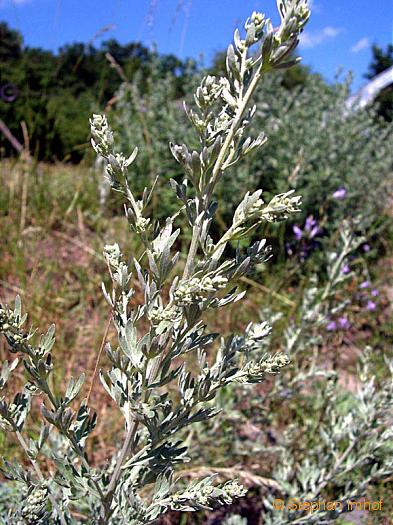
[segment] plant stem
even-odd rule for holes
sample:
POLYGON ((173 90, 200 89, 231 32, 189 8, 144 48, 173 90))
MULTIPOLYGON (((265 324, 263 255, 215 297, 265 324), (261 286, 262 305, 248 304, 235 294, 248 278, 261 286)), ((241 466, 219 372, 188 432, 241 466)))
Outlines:
POLYGON ((98 368, 99 363, 103 350, 105 343, 109 330, 112 318, 112 312, 111 310, 107 323, 102 340, 100 348, 95 365, 91 382, 87 396, 86 401, 86 403, 88 403, 91 395, 94 383, 98 368))
MULTIPOLYGON (((231 146, 236 132, 240 124, 247 107, 260 79, 263 67, 262 63, 258 68, 244 96, 241 95, 241 100, 236 113, 235 117, 213 168, 211 181, 205 189, 204 198, 205 196, 204 209, 208 208, 214 188, 222 171, 223 166, 226 160, 227 153, 231 146)), ((187 279, 191 276, 195 261, 201 229, 201 224, 195 224, 193 228, 193 233, 189 251, 183 275, 183 280, 187 279)), ((244 63, 246 59, 246 53, 242 58, 242 69, 244 69, 244 63)))
POLYGON ((338 458, 337 459, 331 471, 327 476, 323 482, 318 486, 315 492, 315 494, 319 494, 321 490, 323 490, 329 482, 333 479, 342 463, 343 463, 352 451, 357 444, 357 440, 354 440, 349 444, 347 448, 342 455, 338 458))
MULTIPOLYGON (((91 469, 89 464, 85 457, 83 450, 79 446, 75 440, 73 436, 66 433, 62 433, 69 441, 73 449, 81 460, 87 472, 90 472, 91 469)), ((43 391, 48 397, 54 409, 58 411, 59 404, 51 390, 46 380, 40 385, 43 391)), ((99 495, 101 499, 104 499, 104 494, 98 482, 90 478, 99 495)))
MULTIPOLYGON (((121 469, 124 462, 128 454, 133 451, 132 443, 133 443, 139 424, 139 421, 134 421, 128 430, 127 435, 122 448, 109 483, 106 496, 104 502, 105 520, 109 519, 111 512, 111 505, 116 487, 121 475, 121 469)), ((107 523, 107 521, 102 521, 103 525, 107 523)))
MULTIPOLYGON (((45 483, 45 479, 37 462, 30 456, 28 446, 26 442, 20 432, 21 431, 16 431, 16 435, 19 442, 26 455, 29 459, 35 472, 41 483, 45 483)), ((51 502, 57 513, 62 525, 68 525, 61 510, 56 500, 49 490, 49 498, 51 502)))
POLYGON ((193 269, 198 246, 198 242, 200 235, 200 224, 195 224, 193 227, 193 231, 192 238, 189 251, 187 258, 186 264, 183 275, 184 280, 188 279, 191 275, 193 269))

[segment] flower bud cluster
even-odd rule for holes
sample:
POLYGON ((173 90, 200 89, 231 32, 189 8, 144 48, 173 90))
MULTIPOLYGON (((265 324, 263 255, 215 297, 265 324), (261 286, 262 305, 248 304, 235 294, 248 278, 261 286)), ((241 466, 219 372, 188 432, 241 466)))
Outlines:
POLYGON ((222 77, 217 80, 215 76, 208 75, 207 77, 203 78, 200 85, 197 89, 195 95, 195 101, 197 105, 200 109, 204 109, 210 106, 220 97, 222 92, 224 88, 228 88, 229 86, 228 80, 226 78, 222 77))
POLYGON ((21 516, 23 525, 44 525, 45 522, 43 521, 45 517, 48 497, 48 491, 47 486, 43 485, 35 488, 27 497, 24 502, 21 512, 21 516))
POLYGON ((245 348, 251 350, 259 347, 262 341, 271 334, 272 328, 266 321, 261 323, 250 323, 247 327, 245 333, 245 348))
POLYGON ((133 163, 139 150, 136 147, 129 157, 125 157, 122 153, 115 153, 114 146, 113 134, 105 115, 100 115, 94 114, 92 119, 90 119, 90 123, 92 138, 92 146, 97 153, 107 160, 106 173, 113 188, 126 194, 128 189, 127 174, 128 167, 133 163))
POLYGON ((95 151, 102 156, 105 157, 112 151, 114 142, 113 138, 113 134, 109 126, 107 119, 105 115, 93 114, 92 120, 90 118, 91 133, 93 138, 92 141, 92 145, 95 151))
POLYGON ((126 264, 121 260, 122 254, 118 244, 114 243, 113 245, 106 245, 104 248, 104 256, 107 261, 109 266, 111 270, 119 274, 119 275, 128 272, 128 268, 126 264))
POLYGON ((119 245, 116 243, 112 245, 105 245, 103 254, 109 266, 112 275, 114 280, 121 288, 125 289, 130 277, 127 265, 121 260, 122 254, 120 250, 119 245))
POLYGON ((262 13, 254 11, 249 19, 248 18, 245 24, 245 28, 247 32, 246 43, 250 46, 259 40, 262 36, 266 21, 265 15, 262 13))
POLYGON ((226 287, 228 280, 227 278, 221 275, 213 275, 209 274, 201 278, 194 277, 187 281, 180 283, 174 293, 174 299, 179 306, 186 306, 203 301, 208 294, 214 293, 221 289, 226 287))
MULTIPOLYGON (((203 79, 194 96, 197 106, 200 111, 199 114, 191 110, 186 110, 191 121, 197 129, 200 134, 204 135, 207 143, 211 145, 219 135, 225 133, 231 124, 233 117, 231 113, 237 108, 238 101, 232 92, 228 78, 222 77, 218 79, 214 76, 208 76, 203 79), (213 109, 214 103, 218 103, 217 108, 213 109), (217 102, 221 101, 221 105, 217 102)), ((182 153, 179 150, 177 153, 182 157, 182 153)))
POLYGON ((140 234, 146 232, 147 229, 150 223, 150 219, 144 217, 140 215, 137 215, 135 219, 135 231, 140 234))
POLYGON ((276 222, 288 219, 288 214, 300 212, 301 196, 291 196, 295 190, 292 190, 285 193, 274 196, 267 206, 261 209, 261 220, 265 220, 269 222, 276 222))
POLYGON ((247 492, 242 485, 241 485, 235 480, 231 480, 221 487, 209 485, 207 486, 196 494, 197 500, 203 505, 208 505, 212 498, 216 499, 218 495, 218 497, 223 500, 223 503, 228 504, 232 503, 233 499, 244 496, 247 492))
POLYGON ((281 36, 287 38, 296 31, 301 31, 307 22, 311 14, 307 0, 296 0, 293 2, 289 2, 286 0, 278 0, 279 11, 283 22, 282 27, 281 36))
POLYGON ((149 318, 153 324, 153 325, 157 325, 163 322, 175 323, 180 320, 181 316, 181 312, 179 310, 176 306, 170 306, 164 307, 160 306, 156 306, 149 311, 149 318))
POLYGON ((6 334, 9 344, 11 345, 10 350, 11 352, 16 353, 20 349, 20 345, 30 337, 21 331, 21 325, 22 323, 18 315, 7 307, 4 308, 0 307, 0 333, 6 334))
POLYGON ((122 255, 118 244, 116 243, 115 243, 111 245, 105 245, 104 250, 104 256, 111 268, 115 270, 118 270, 120 266, 121 262, 121 257, 122 255))
POLYGON ((289 357, 280 351, 272 356, 266 356, 258 362, 250 361, 241 369, 235 377, 235 381, 241 383, 257 383, 262 381, 267 374, 278 374, 283 367, 287 366, 290 362, 289 357))
POLYGON ((119 173, 126 174, 128 166, 132 163, 134 159, 133 155, 127 158, 121 153, 116 153, 114 154, 109 154, 107 158, 108 164, 106 169, 108 174, 112 179, 116 177, 119 173))
MULTIPOLYGON (((263 28, 265 21, 265 16, 263 13, 254 11, 251 16, 251 22, 257 30, 261 30, 263 28)), ((246 29, 247 29, 249 28, 247 27, 251 25, 248 21, 248 23, 246 23, 246 29)))
POLYGON ((203 508, 209 508, 213 502, 218 502, 222 504, 231 504, 234 499, 244 496, 247 491, 236 480, 232 480, 220 486, 215 486, 209 483, 205 484, 199 483, 195 485, 188 490, 182 493, 178 493, 171 496, 171 508, 175 510, 184 508, 187 504, 196 509, 203 508))
POLYGON ((227 111, 222 111, 216 118, 213 122, 209 123, 207 127, 207 133, 210 139, 215 137, 220 134, 224 134, 228 130, 232 123, 233 117, 226 112, 227 111))
POLYGON ((308 5, 307 0, 299 0, 294 10, 293 15, 296 20, 297 26, 301 30, 307 22, 309 18, 311 13, 309 8, 308 5))
POLYGON ((17 319, 13 311, 9 310, 8 308, 6 309, 0 306, 0 331, 4 332, 14 328, 14 329, 19 327, 19 324, 17 319))

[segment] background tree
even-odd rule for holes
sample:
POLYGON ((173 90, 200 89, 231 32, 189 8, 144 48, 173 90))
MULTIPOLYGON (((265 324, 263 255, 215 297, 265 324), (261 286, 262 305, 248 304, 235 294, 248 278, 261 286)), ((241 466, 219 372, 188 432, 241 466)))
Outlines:
MULTIPOLYGON (((121 44, 114 39, 104 41, 98 48, 91 44, 75 43, 63 47, 56 53, 38 48, 30 48, 23 45, 23 39, 20 33, 12 29, 5 23, 0 23, 0 36, 1 84, 11 84, 17 87, 18 95, 14 101, 0 100, 0 117, 19 141, 23 142, 21 122, 25 121, 28 132, 31 152, 40 160, 70 160, 76 163, 82 159, 89 144, 86 128, 86 123, 90 114, 104 108, 112 100, 122 81, 119 75, 108 61, 108 53, 120 67, 128 81, 138 82, 138 88, 143 95, 146 91, 148 79, 151 73, 152 62, 158 63, 158 72, 161 79, 171 74, 175 81, 174 99, 184 95, 185 78, 190 70, 188 62, 182 61, 173 55, 160 55, 137 42, 121 44)), ((1 156, 13 155, 12 147, 4 137, 0 137, 1 156)))

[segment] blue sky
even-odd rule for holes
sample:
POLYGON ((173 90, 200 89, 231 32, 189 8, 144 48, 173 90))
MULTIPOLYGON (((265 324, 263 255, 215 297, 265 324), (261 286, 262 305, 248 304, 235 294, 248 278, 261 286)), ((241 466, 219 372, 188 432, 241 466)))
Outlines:
MULTIPOLYGON (((97 43, 103 39, 112 37, 124 42, 139 40, 150 46, 155 41, 160 52, 171 52, 184 57, 192 56, 196 58, 202 54, 207 64, 215 52, 226 47, 235 27, 254 10, 261 10, 277 21, 275 0, 0 0, 0 20, 4 20, 23 34, 26 44, 55 50, 63 44, 78 41, 87 42, 93 40, 97 43), (107 29, 101 36, 97 36, 103 28, 107 29)), ((331 81, 341 65, 345 71, 351 69, 355 74, 354 88, 360 87, 365 81, 363 77, 371 57, 370 45, 374 42, 384 46, 392 40, 393 1, 387 0, 312 0, 312 18, 303 36, 300 51, 303 61, 331 81)))

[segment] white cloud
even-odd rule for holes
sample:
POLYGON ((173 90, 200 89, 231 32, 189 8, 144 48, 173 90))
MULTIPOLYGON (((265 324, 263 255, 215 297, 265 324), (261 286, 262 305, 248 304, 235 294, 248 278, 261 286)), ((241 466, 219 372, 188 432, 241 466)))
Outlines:
POLYGON ((355 45, 351 47, 350 51, 353 53, 358 53, 361 51, 370 47, 370 42, 369 38, 365 37, 361 39, 355 44, 355 45))
POLYGON ((342 28, 338 28, 330 26, 328 26, 319 31, 306 31, 301 34, 300 41, 300 45, 304 48, 313 48, 323 43, 328 40, 334 39, 343 31, 342 28))
POLYGON ((11 7, 9 6, 16 5, 23 5, 28 3, 32 0, 0 0, 0 8, 11 7))

